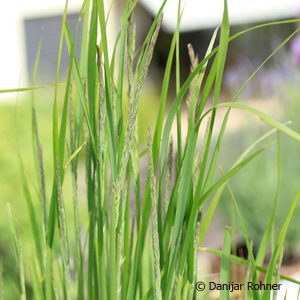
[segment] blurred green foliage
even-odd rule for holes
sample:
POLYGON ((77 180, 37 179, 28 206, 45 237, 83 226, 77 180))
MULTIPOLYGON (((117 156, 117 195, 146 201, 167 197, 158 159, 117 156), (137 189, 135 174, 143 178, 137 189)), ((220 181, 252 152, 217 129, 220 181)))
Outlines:
MULTIPOLYGON (((14 283, 18 282, 18 271, 15 265, 15 260, 12 242, 11 233, 8 229, 7 203, 10 203, 14 219, 19 226, 22 245, 25 258, 32 253, 32 243, 31 222, 28 216, 28 211, 22 187, 22 182, 20 172, 20 162, 18 156, 19 150, 23 161, 28 182, 31 189, 30 191, 36 207, 36 211, 40 211, 40 204, 37 185, 38 181, 34 157, 32 137, 31 122, 32 115, 31 108, 31 97, 30 93, 21 93, 16 98, 12 98, 0 104, 0 117, 1 121, 0 132, 0 179, 0 254, 4 259, 4 293, 5 299, 17 299, 19 294, 19 287, 14 283)), ((40 137, 43 150, 44 163, 46 178, 46 183, 48 203, 51 193, 53 171, 52 150, 52 122, 53 90, 49 89, 36 92, 35 99, 40 137)), ((152 105, 157 101, 158 97, 154 90, 148 90, 143 95, 139 109, 139 138, 142 144, 146 143, 147 132, 147 128, 153 126, 153 116, 157 114, 158 105, 152 105)), ((71 190, 71 179, 68 172, 65 179, 68 183, 64 185, 64 191, 67 214, 72 215, 71 190)), ((82 183, 79 187, 79 197, 82 203, 85 196, 85 190, 82 183)), ((84 183, 84 168, 83 165, 79 180, 84 183)), ((87 224, 88 218, 83 214, 83 219, 80 224, 87 224)), ((124 101, 124 110, 127 111, 127 101, 124 101)), ((85 212, 85 203, 81 204, 84 208, 80 211, 85 212)), ((30 285, 26 288, 30 294, 30 285)), ((60 95, 63 95, 63 88, 61 88, 60 95)), ((80 154, 83 160, 83 150, 80 154)), ((72 216, 67 219, 72 220, 72 216)))
MULTIPOLYGON (((21 184, 20 165, 18 155, 19 150, 25 165, 26 174, 29 184, 33 187, 32 192, 35 200, 37 200, 35 189, 36 175, 32 152, 31 113, 31 107, 28 99, 28 95, 23 95, 8 99, 5 103, 1 103, 0 112, 1 125, 0 128, 0 137, 1 141, 0 146, 0 215, 0 255, 4 257, 4 295, 6 299, 16 299, 19 294, 18 287, 13 284, 18 276, 18 271, 15 267, 15 262, 10 231, 8 229, 7 203, 11 204, 13 215, 19 226, 24 252, 28 254, 32 247, 31 238, 31 231, 30 220, 27 213, 27 208, 21 184)), ((45 168, 52 174, 51 151, 51 139, 49 138, 51 119, 51 104, 49 94, 44 93, 41 101, 36 102, 40 110, 39 120, 41 136, 44 147, 45 168)), ((35 205, 39 205, 37 201, 35 201, 35 205)))
MULTIPOLYGON (((276 192, 277 180, 277 147, 275 142, 272 146, 240 171, 238 175, 234 177, 230 183, 237 200, 239 206, 250 238, 253 242, 254 249, 257 250, 269 220, 276 192)), ((297 191, 299 185, 300 163, 300 147, 298 143, 286 135, 280 134, 281 154, 281 163, 279 197, 275 222, 275 237, 281 228, 290 208, 293 199, 297 191)), ((289 126, 298 133, 300 129, 300 111, 299 102, 300 92, 297 84, 300 74, 292 67, 287 75, 283 76, 278 69, 273 71, 277 77, 279 83, 269 96, 272 99, 263 99, 267 102, 274 101, 272 105, 280 107, 280 121, 284 122, 290 120, 293 122, 289 126)), ((239 131, 231 135, 229 132, 227 141, 223 146, 223 154, 220 164, 225 167, 230 159, 245 149, 270 129, 266 125, 257 126, 259 123, 252 118, 245 118, 246 121, 241 125, 239 131)), ((300 225, 300 206, 295 212, 289 227, 285 242, 285 260, 288 262, 297 255, 296 250, 299 245, 300 225)), ((229 193, 226 191, 220 203, 220 213, 225 213, 226 217, 232 216, 233 208, 229 193)), ((266 143, 276 141, 276 134, 273 134, 266 143)), ((281 68, 285 61, 281 62, 281 68)), ((259 83, 254 82, 254 85, 259 83)))

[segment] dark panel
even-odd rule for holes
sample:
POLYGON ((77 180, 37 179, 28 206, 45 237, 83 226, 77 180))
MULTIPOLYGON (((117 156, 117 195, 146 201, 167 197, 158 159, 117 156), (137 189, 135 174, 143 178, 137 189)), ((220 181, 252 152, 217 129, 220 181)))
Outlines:
MULTIPOLYGON (((62 15, 57 16, 53 16, 37 18, 27 19, 24 20, 25 35, 25 43, 28 78, 32 78, 37 51, 40 38, 42 37, 42 45, 39 66, 37 76, 37 83, 42 84, 49 84, 54 82, 56 74, 60 36, 62 23, 62 15)), ((60 74, 60 80, 64 80, 67 75, 69 63, 69 56, 65 42, 64 41, 61 61, 60 74)), ((67 17, 72 37, 74 38, 75 31, 78 20, 79 14, 68 14, 67 17)), ((78 60, 79 60, 83 21, 81 20, 78 31, 75 53, 78 60)))

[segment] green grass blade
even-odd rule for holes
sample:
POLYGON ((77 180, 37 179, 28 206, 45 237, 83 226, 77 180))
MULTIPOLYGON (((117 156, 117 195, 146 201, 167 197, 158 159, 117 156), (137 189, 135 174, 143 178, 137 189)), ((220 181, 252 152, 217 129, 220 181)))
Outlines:
POLYGON ((117 240, 119 250, 118 255, 118 268, 122 271, 122 266, 124 263, 123 281, 121 281, 122 275, 121 271, 118 273, 117 289, 118 295, 117 293, 117 298, 124 297, 126 286, 127 288, 127 282, 128 274, 126 274, 128 265, 127 263, 129 259, 129 255, 127 253, 129 242, 128 230, 129 226, 128 221, 128 211, 127 202, 129 201, 130 185, 130 167, 128 167, 127 170, 126 181, 127 179, 127 188, 125 189, 122 201, 122 208, 120 224, 121 228, 119 232, 118 242, 117 240), (119 259, 122 258, 124 259, 119 259))
POLYGON ((42 226, 43 236, 44 240, 46 238, 47 230, 47 202, 46 191, 45 174, 44 170, 43 153, 42 146, 40 142, 38 128, 36 113, 34 106, 33 104, 32 107, 32 119, 35 142, 36 142, 36 147, 38 166, 39 181, 40 185, 39 186, 41 198, 42 214, 42 226))
MULTIPOLYGON (((300 189, 299 189, 292 203, 291 207, 287 216, 280 232, 276 243, 275 248, 270 261, 266 275, 265 282, 270 283, 271 283, 272 279, 275 269, 284 241, 289 224, 292 218, 296 208, 300 195, 300 189)), ((270 298, 270 291, 265 290, 262 295, 262 300, 265 300, 270 298)))
MULTIPOLYGON (((42 226, 43 240, 46 240, 47 230, 47 203, 46 192, 45 175, 44 170, 43 153, 42 146, 40 141, 36 111, 34 104, 35 96, 34 91, 32 91, 31 101, 32 111, 32 123, 33 141, 35 145, 34 151, 35 153, 37 164, 37 171, 39 175, 39 191, 41 199, 42 214, 42 226)), ((42 44, 42 37, 39 42, 35 63, 34 68, 32 81, 34 86, 35 85, 40 56, 42 44)))
MULTIPOLYGON (((248 266, 248 262, 247 260, 242 258, 235 255, 230 255, 230 257, 231 261, 241 265, 244 266, 248 266)), ((222 251, 217 250, 215 249, 199 247, 200 251, 203 251, 214 255, 220 257, 222 256, 222 251)), ((283 280, 286 280, 292 283, 294 283, 300 285, 300 281, 294 279, 285 275, 280 274, 280 278, 283 280)), ((267 268, 257 265, 256 264, 256 269, 263 273, 267 273, 267 268)))
MULTIPOLYGON (((53 111, 53 153, 55 158, 58 154, 59 152, 59 147, 58 126, 57 106, 58 96, 58 84, 60 67, 62 51, 63 43, 63 39, 65 28, 67 10, 68 4, 68 0, 66 0, 65 5, 62 23, 62 30, 61 28, 59 47, 57 65, 56 73, 55 86, 54 104, 53 111)), ((55 162, 54 160, 54 164, 55 166, 55 162)))
MULTIPOLYGON (((251 75, 240 89, 235 96, 233 102, 234 102, 238 99, 240 95, 252 79, 256 74, 271 58, 294 36, 299 32, 300 28, 298 28, 290 35, 278 46, 275 49, 263 62, 251 75)), ((237 37, 236 35, 231 38, 232 39, 233 39, 237 37)))
MULTIPOLYGON (((86 103, 86 100, 84 88, 82 80, 80 76, 80 73, 78 65, 75 54, 73 57, 73 74, 75 81, 77 89, 79 95, 80 103, 82 107, 85 118, 90 136, 92 146, 94 153, 97 153, 95 138, 93 134, 90 118, 88 110, 86 103)), ((71 54, 72 44, 73 44, 69 27, 68 22, 66 22, 66 27, 64 32, 65 36, 65 39, 69 53, 69 55, 71 54)))
MULTIPOLYGON (((244 282, 245 286, 247 285, 249 281, 251 268, 251 265, 248 258, 248 264, 246 270, 246 272, 244 278, 244 282)), ((244 289, 243 292, 242 296, 242 300, 248 300, 251 296, 250 294, 249 296, 249 292, 248 289, 244 289)))
MULTIPOLYGON (((214 107, 219 102, 219 98, 223 76, 225 64, 227 53, 229 38, 229 23, 228 14, 227 1, 225 0, 224 3, 223 21, 222 22, 220 36, 220 45, 215 59, 217 60, 216 71, 215 86, 214 90, 213 103, 214 107)), ((202 163, 200 173, 200 177, 201 179, 199 183, 201 183, 205 173, 210 147, 214 125, 216 110, 213 109, 212 112, 208 137, 205 147, 204 157, 202 163)), ((205 192, 207 187, 211 180, 212 175, 214 172, 217 160, 217 153, 220 146, 219 139, 215 149, 216 154, 214 153, 211 163, 210 163, 206 181, 202 191, 205 192)), ((224 131, 226 127, 222 127, 220 136, 223 136, 224 131)))
POLYGON ((68 240, 66 224, 65 210, 63 200, 61 181, 60 169, 58 159, 56 156, 56 160, 57 192, 58 211, 59 221, 60 241, 62 257, 63 265, 63 280, 64 292, 66 296, 67 299, 71 299, 70 290, 69 288, 70 284, 70 274, 69 257, 68 240))
POLYGON ((9 223, 13 241, 16 260, 19 271, 20 285, 21 290, 20 291, 20 299, 22 300, 26 300, 26 294, 25 279, 24 268, 23 253, 21 245, 20 235, 19 232, 19 228, 16 229, 13 220, 10 204, 8 203, 7 202, 8 209, 8 213, 9 223))
MULTIPOLYGON (((144 65, 147 58, 147 52, 149 49, 150 42, 152 38, 153 34, 158 23, 160 18, 162 17, 163 9, 167 2, 167 0, 164 0, 161 5, 156 15, 152 24, 144 41, 141 52, 138 59, 137 64, 136 71, 137 69, 139 73, 141 70, 143 65, 144 65)), ((131 9, 136 5, 137 0, 134 0, 136 1, 132 4, 131 9)))
MULTIPOLYGON (((280 176, 280 140, 279 133, 277 130, 277 186, 273 204, 272 210, 268 224, 259 247, 256 259, 256 264, 261 265, 263 264, 265 256, 269 242, 272 230, 274 224, 277 206, 279 196, 280 176)), ((259 277, 259 272, 257 276, 259 277)))
POLYGON ((193 268, 191 268, 191 274, 193 271, 193 274, 189 277, 193 279, 188 280, 191 282, 191 297, 188 299, 193 299, 194 296, 196 291, 194 289, 196 281, 198 277, 198 273, 199 265, 198 266, 199 260, 199 252, 198 248, 200 235, 201 221, 201 214, 198 214, 194 239, 193 252, 194 252, 193 261, 193 268))
POLYGON ((195 77, 202 69, 205 64, 211 57, 214 53, 212 53, 208 56, 202 61, 199 64, 195 69, 189 76, 183 85, 175 99, 171 107, 164 127, 161 145, 161 175, 163 172, 167 154, 167 151, 169 140, 171 129, 174 117, 177 111, 177 109, 180 104, 183 97, 187 91, 192 81, 195 77))
MULTIPOLYGON (((252 249, 246 230, 237 202, 231 189, 229 184, 227 182, 227 186, 229 190, 230 194, 235 206, 237 212, 244 237, 248 252, 250 263, 252 271, 252 282, 254 283, 258 283, 258 279, 256 269, 256 265, 252 249)), ((253 290, 253 294, 253 299, 261 299, 257 290, 253 290)), ((248 293, 251 295, 252 293, 249 289, 248 293)))
MULTIPOLYGON (((86 72, 87 68, 88 50, 88 34, 89 30, 90 10, 90 0, 85 0, 82 6, 81 13, 84 16, 82 29, 81 44, 80 55, 79 70, 75 59, 73 63, 73 68, 77 68, 79 76, 82 79, 87 77, 87 73, 86 72)), ((80 130, 82 115, 82 109, 81 104, 80 97, 79 93, 76 93, 76 102, 75 123, 76 123, 75 128, 75 141, 79 140, 80 130)), ((71 47, 69 46, 68 48, 70 52, 71 47)), ((81 20, 81 15, 79 19, 81 20)), ((73 69, 73 74, 75 73, 73 69)))
POLYGON ((96 124, 96 86, 97 78, 96 74, 97 70, 96 55, 97 31, 97 11, 95 7, 95 2, 94 0, 91 13, 90 24, 89 37, 88 48, 87 71, 87 85, 88 97, 87 97, 91 127, 93 135, 95 136, 96 124))
POLYGON ((156 169, 156 167, 158 159, 159 151, 161 140, 163 121, 165 110, 168 89, 171 71, 173 57, 175 49, 175 44, 176 40, 174 34, 171 44, 166 65, 163 81, 160 99, 160 103, 157 117, 156 122, 154 135, 153 140, 153 153, 154 165, 156 169))
MULTIPOLYGON (((121 20, 120 44, 120 50, 119 69, 118 76, 117 97, 116 109, 117 125, 118 131, 119 133, 119 128, 122 128, 123 120, 122 102, 123 96, 123 84, 124 74, 125 54, 126 38, 127 24, 128 20, 127 18, 128 14, 128 10, 130 1, 127 0, 124 8, 121 20)), ((127 36, 127 40, 130 40, 131 36, 127 36)), ((131 14, 129 19, 131 19, 132 14, 131 14)), ((128 51, 130 51, 129 49, 128 47, 128 51)), ((133 39, 135 38, 134 36, 133 39)))
MULTIPOLYGON (((273 128, 263 135, 247 148, 235 162, 233 166, 235 166, 241 162, 255 147, 256 146, 263 141, 268 137, 277 132, 277 129, 275 128, 273 128)), ((290 123, 290 122, 286 122, 285 125, 291 124, 290 123)))
MULTIPOLYGON (((226 226, 225 231, 223 244, 221 261, 220 280, 220 284, 228 284, 230 281, 230 274, 231 266, 230 262, 231 246, 231 228, 226 226)), ((220 300, 228 300, 229 298, 229 290, 223 288, 220 292, 220 300)))
MULTIPOLYGON (((77 155, 80 151, 86 144, 86 140, 79 148, 74 151, 70 158, 65 165, 64 168, 65 170, 67 168, 69 163, 71 163, 72 185, 73 207, 74 220, 75 242, 76 245, 75 250, 75 256, 77 271, 77 275, 76 277, 78 285, 78 297, 83 298, 84 294, 83 269, 83 261, 81 244, 80 237, 80 223, 79 219, 78 198, 78 175, 77 173, 78 159, 77 155)), ((70 148, 72 152, 75 149, 76 145, 76 136, 74 120, 73 104, 71 101, 70 106, 69 120, 70 122, 69 126, 70 128, 70 148)), ((72 101, 71 96, 70 99, 72 101)))
MULTIPOLYGON (((284 251, 284 247, 282 247, 278 262, 277 262, 275 270, 274 282, 278 284, 280 281, 280 269, 282 265, 284 251)), ((272 299, 276 300, 277 298, 278 291, 276 290, 275 289, 272 293, 272 299)))
MULTIPOLYGON (((68 79, 65 92, 65 97, 64 101, 63 110, 59 135, 55 143, 59 142, 59 147, 55 150, 54 155, 57 153, 58 158, 60 163, 59 167, 60 169, 61 179, 63 182, 64 174, 64 170, 63 166, 64 154, 66 134, 67 119, 68 113, 68 108, 70 88, 71 83, 72 65, 75 55, 75 49, 76 39, 78 27, 78 22, 77 25, 74 39, 74 43, 72 43, 71 51, 70 56, 70 62, 68 74, 68 79)), ((55 178, 54 181, 50 208, 49 221, 50 231, 48 237, 48 242, 52 245, 53 240, 54 232, 56 209, 55 199, 57 194, 57 190, 55 178)), ((54 106, 54 117, 56 120, 57 123, 57 108, 55 108, 56 104, 54 106)), ((53 135, 55 131, 57 134, 57 129, 54 125, 53 135)))
POLYGON ((157 198, 156 181, 154 172, 153 157, 152 152, 151 135, 149 130, 148 147, 148 160, 150 171, 150 188, 151 192, 152 210, 152 236, 153 252, 154 270, 155 284, 154 295, 154 299, 158 300, 162 299, 161 289, 160 270, 160 260, 159 237, 158 229, 157 212, 157 198))
POLYGON ((163 209, 164 213, 164 218, 166 219, 169 203, 171 191, 171 180, 173 165, 173 140, 171 139, 169 147, 169 150, 167 160, 167 166, 165 179, 164 194, 164 205, 163 209))
POLYGON ((60 173, 64 172, 63 171, 63 165, 65 149, 66 131, 67 126, 68 108, 70 92, 71 82, 71 78, 75 53, 76 37, 77 37, 78 27, 79 23, 77 22, 74 38, 74 41, 72 45, 70 56, 70 61, 68 73, 67 83, 65 93, 63 108, 60 126, 59 137, 59 153, 58 157, 60 164, 60 173))
POLYGON ((37 220, 35 211, 34 206, 27 181, 23 163, 21 159, 21 157, 19 157, 20 163, 21 176, 22 182, 22 186, 25 197, 28 210, 30 218, 32 230, 32 232, 35 244, 37 254, 39 261, 40 270, 42 271, 44 269, 43 260, 42 240, 39 228, 39 224, 37 220))
POLYGON ((220 45, 218 50, 217 59, 217 65, 218 63, 217 69, 216 80, 215 85, 214 98, 213 102, 215 106, 218 103, 221 87, 223 75, 225 64, 227 53, 229 38, 229 30, 230 32, 229 26, 228 11, 227 4, 227 0, 224 0, 224 6, 223 17, 220 34, 220 45))
POLYGON ((30 263, 30 271, 32 280, 33 288, 35 299, 44 299, 44 294, 42 288, 41 276, 40 276, 38 271, 35 257, 33 257, 30 263))
POLYGON ((241 103, 233 102, 226 102, 224 103, 218 104, 218 106, 235 108, 248 112, 253 115, 256 116, 259 120, 268 125, 278 129, 280 131, 290 136, 295 139, 295 140, 300 141, 300 134, 291 129, 282 123, 276 120, 270 116, 256 109, 241 103))
MULTIPOLYGON (((198 120, 199 116, 197 116, 196 110, 196 106, 198 98, 204 75, 207 66, 207 62, 206 62, 201 73, 195 78, 195 82, 194 86, 193 83, 190 88, 190 98, 191 96, 190 104, 188 120, 188 129, 187 140, 189 135, 189 134, 193 127, 194 123, 198 120)), ((199 58, 195 58, 195 56, 194 51, 191 45, 189 43, 188 48, 189 54, 191 59, 192 71, 196 66, 199 58)), ((212 51, 213 45, 214 45, 217 34, 219 28, 217 28, 214 32, 210 42, 207 50, 205 56, 206 58, 212 51)))
MULTIPOLYGON (((123 270, 123 289, 122 298, 125 299, 126 297, 128 286, 129 274, 130 262, 131 258, 130 256, 131 240, 132 242, 130 235, 130 221, 129 217, 130 213, 130 205, 129 201, 130 189, 130 177, 128 173, 127 183, 128 182, 126 197, 125 199, 124 197, 125 203, 126 204, 122 207, 125 207, 124 221, 124 256, 125 258, 123 270)), ((132 229, 134 226, 133 224, 132 229)))
POLYGON ((181 256, 180 266, 180 270, 182 270, 184 265, 184 260, 186 259, 187 253, 193 239, 194 235, 194 225, 196 222, 198 215, 199 209, 212 194, 220 189, 223 185, 225 183, 236 173, 269 146, 265 146, 257 151, 253 154, 246 158, 240 163, 233 168, 225 175, 220 179, 204 194, 199 199, 194 197, 195 201, 193 203, 190 216, 188 221, 186 233, 182 251, 181 256))
POLYGON ((100 291, 101 299, 107 299, 108 288, 100 288, 107 286, 106 270, 105 263, 105 226, 107 226, 105 220, 105 212, 106 204, 105 187, 107 186, 106 179, 106 159, 107 155, 106 132, 106 120, 105 97, 105 90, 104 73, 103 66, 101 58, 100 50, 97 46, 98 81, 98 94, 99 99, 98 118, 98 130, 97 134, 98 150, 98 158, 99 166, 97 169, 98 193, 98 208, 98 232, 99 254, 99 259, 100 263, 99 268, 99 279, 100 291))
MULTIPOLYGON (((175 54, 176 70, 176 95, 179 93, 180 89, 180 68, 179 47, 179 43, 180 43, 179 39, 179 35, 181 16, 181 12, 180 14, 181 8, 181 0, 178 1, 177 23, 177 28, 175 33, 176 39, 176 50, 175 54)), ((179 105, 177 109, 177 119, 176 117, 177 125, 177 154, 178 164, 182 163, 181 162, 182 154, 182 142, 181 121, 181 106, 179 105)))
MULTIPOLYGON (((202 221, 201 226, 199 242, 199 246, 200 248, 206 232, 213 214, 218 203, 218 201, 222 193, 225 186, 222 186, 212 200, 202 221)), ((254 147, 263 141, 272 134, 276 133, 276 129, 272 129, 258 139, 245 150, 235 162, 233 165, 233 168, 239 164, 244 160, 254 147)))
POLYGON ((117 164, 115 155, 116 151, 115 130, 114 126, 114 122, 116 114, 116 109, 113 105, 113 100, 111 87, 113 87, 113 83, 112 78, 110 72, 110 68, 108 52, 107 37, 105 17, 104 3, 103 0, 97 0, 97 8, 101 34, 101 45, 103 50, 104 62, 105 83, 106 87, 105 91, 106 95, 106 107, 109 127, 109 149, 110 159, 112 167, 112 176, 115 181, 117 177, 117 164))
POLYGON ((213 215, 220 199, 223 193, 225 186, 226 185, 222 185, 215 195, 211 201, 211 202, 201 223, 199 238, 199 247, 201 246, 206 233, 211 221, 213 215))
POLYGON ((239 164, 233 168, 219 180, 205 193, 203 195, 200 199, 199 202, 199 204, 201 204, 212 194, 221 187, 223 183, 224 183, 230 178, 243 167, 258 155, 269 147, 271 145, 266 145, 268 146, 263 147, 250 156, 239 164))
POLYGON ((186 153, 183 159, 182 169, 179 175, 178 174, 179 180, 178 197, 173 231, 172 235, 172 239, 170 253, 170 262, 168 270, 167 279, 166 296, 165 296, 167 300, 170 292, 171 284, 172 273, 174 272, 175 262, 175 249, 178 249, 182 227, 182 224, 185 212, 188 195, 186 188, 190 186, 191 181, 192 177, 192 168, 190 167, 193 163, 198 134, 199 126, 200 122, 193 131, 190 138, 186 153))
POLYGON ((9 93, 23 92, 36 90, 48 88, 53 86, 53 85, 51 86, 40 86, 24 88, 18 88, 6 89, 2 89, 0 90, 0 94, 9 93))
POLYGON ((52 257, 50 248, 47 248, 46 267, 46 276, 45 280, 46 292, 46 300, 51 300, 53 299, 52 286, 52 257))
MULTIPOLYGON (((56 166, 55 158, 59 155, 59 147, 58 124, 58 110, 57 106, 58 96, 58 85, 60 65, 61 60, 61 56, 63 44, 63 38, 65 29, 67 9, 68 5, 68 0, 66 0, 62 22, 62 26, 61 30, 58 55, 57 65, 57 69, 55 83, 55 87, 54 100, 52 120, 53 126, 52 134, 53 142, 53 158, 54 170, 56 166)), ((48 234, 47 239, 49 246, 52 247, 53 240, 54 236, 56 220, 57 216, 57 203, 55 199, 56 192, 56 186, 55 175, 53 184, 51 201, 50 206, 48 230, 48 234)))
POLYGON ((90 142, 86 148, 85 157, 86 179, 87 191, 86 195, 88 204, 87 202, 89 216, 88 220, 89 224, 88 226, 87 241, 87 252, 88 250, 87 259, 87 295, 88 299, 92 299, 97 297, 97 289, 98 285, 97 278, 97 264, 95 259, 95 255, 96 231, 96 219, 97 215, 96 206, 96 199, 95 201, 96 189, 94 180, 93 167, 93 151, 90 142))
POLYGON ((3 297, 3 259, 1 255, 0 260, 0 300, 1 300, 5 299, 3 297))
POLYGON ((38 45, 38 49, 37 51, 36 58, 33 71, 33 76, 32 81, 33 85, 35 85, 37 73, 40 57, 41 50, 42 44, 42 37, 41 37, 38 45))

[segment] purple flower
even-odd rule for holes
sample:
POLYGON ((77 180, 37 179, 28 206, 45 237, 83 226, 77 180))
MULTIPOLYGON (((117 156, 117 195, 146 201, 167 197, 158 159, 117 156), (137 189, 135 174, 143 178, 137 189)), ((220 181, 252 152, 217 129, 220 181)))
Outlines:
POLYGON ((292 39, 291 44, 291 53, 293 58, 296 63, 299 63, 300 61, 300 35, 297 35, 292 39))

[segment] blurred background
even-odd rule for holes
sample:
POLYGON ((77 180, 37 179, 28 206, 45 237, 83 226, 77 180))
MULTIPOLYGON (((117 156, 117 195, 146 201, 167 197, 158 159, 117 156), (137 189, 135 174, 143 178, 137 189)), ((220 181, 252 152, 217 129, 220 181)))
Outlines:
MULTIPOLYGON (((63 0, 30 0, 26 1, 10 0, 2 4, 0 60, 0 90, 31 86, 34 66, 39 42, 43 40, 36 84, 46 87, 35 92, 40 134, 44 152, 48 194, 50 193, 52 174, 52 122, 53 84, 55 80, 62 16, 65 4, 63 0)), ((6 202, 11 203, 14 218, 19 225, 24 251, 29 253, 32 246, 29 241, 30 229, 26 204, 22 189, 18 153, 22 155, 29 184, 35 188, 37 182, 36 178, 32 142, 30 92, 22 93, 0 93, 0 233, 0 255, 4 257, 6 299, 14 299, 18 287, 15 282, 18 275, 15 266, 8 224, 6 202)), ((292 120, 291 127, 300 133, 300 85, 300 35, 296 34, 257 74, 242 94, 239 101, 260 109, 266 113, 281 121, 292 120)), ((275 143, 270 149, 257 158, 232 179, 231 184, 255 250, 266 227, 276 192, 277 169, 277 152, 275 143)), ((231 42, 229 46, 221 97, 222 101, 230 101, 249 77, 277 46, 297 28, 297 23, 269 27, 253 31, 231 42)), ((190 74, 190 64, 187 48, 188 42, 192 45, 200 60, 203 58, 214 30, 222 22, 223 0, 200 1, 196 0, 186 0, 182 21, 180 43, 181 85, 190 74)), ((145 141, 147 127, 154 125, 164 69, 173 33, 176 28, 177 10, 177 1, 169 0, 165 10, 163 26, 159 36, 147 82, 139 110, 140 117, 139 132, 141 141, 145 141)), ((257 24, 285 19, 300 17, 300 4, 299 0, 274 1, 266 0, 262 1, 256 0, 248 1, 247 5, 237 0, 228 0, 231 35, 257 24)), ((242 111, 232 111, 218 164, 225 170, 231 167, 238 156, 257 139, 270 129, 242 111)), ((275 232, 283 223, 299 184, 300 164, 300 144, 281 134, 281 175, 279 199, 275 232)), ((214 218, 214 226, 204 246, 220 248, 225 224, 232 225, 232 220, 236 219, 230 196, 225 193, 214 218)), ((162 0, 141 0, 138 5, 134 17, 137 26, 136 45, 139 50, 162 0)), ((287 235, 285 265, 299 265, 300 209, 297 209, 287 235)), ((112 51, 115 38, 118 33, 124 0, 105 1, 107 12, 111 8, 108 26, 110 51, 112 51)), ((74 35, 82 0, 69 0, 68 19, 72 35, 74 35)), ((64 45, 61 64, 60 81, 64 81, 69 63, 66 45, 64 45)), ((169 106, 175 97, 175 72, 173 72, 169 94, 169 106)), ((79 24, 76 53, 79 60, 82 24, 82 20, 79 24)), ((65 187, 66 203, 70 193, 67 175, 65 187)), ((238 222, 236 228, 237 241, 243 241, 238 222)), ((184 128, 187 105, 183 102, 182 107, 184 128)), ((221 123, 224 111, 220 110, 217 115, 217 122, 221 123)), ((34 188, 32 194, 37 198, 37 194, 34 188)), ((84 200, 84 188, 81 192, 84 200)), ((60 91, 63 95, 63 86, 60 91)))

